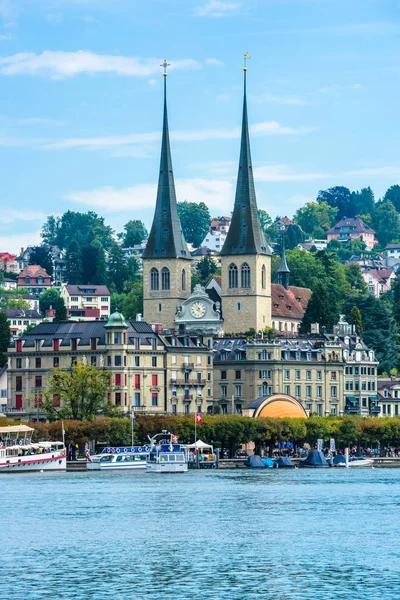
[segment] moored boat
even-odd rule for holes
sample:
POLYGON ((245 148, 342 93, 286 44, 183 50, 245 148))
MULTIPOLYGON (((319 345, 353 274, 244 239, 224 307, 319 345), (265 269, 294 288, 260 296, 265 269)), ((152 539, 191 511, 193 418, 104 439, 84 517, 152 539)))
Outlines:
POLYGON ((153 473, 184 473, 188 472, 188 462, 185 450, 183 446, 177 442, 177 437, 164 430, 161 434, 157 434, 150 439, 150 444, 149 461, 147 467, 148 472, 153 473), (164 439, 157 441, 157 437, 161 437, 164 439))
MULTIPOLYGON (((374 463, 373 458, 363 457, 350 457, 348 461, 348 467, 355 468, 368 467, 372 467, 374 463)), ((333 460, 333 466, 338 467, 346 467, 346 463, 345 456, 339 453, 333 460)))
POLYGON ((87 454, 87 461, 86 466, 88 470, 132 470, 136 471, 141 470, 147 470, 149 451, 148 446, 133 446, 129 447, 105 447, 100 454, 93 455, 87 454))
POLYGON ((0 473, 30 472, 35 471, 59 471, 66 470, 66 450, 64 442, 53 442, 45 441, 34 443, 32 441, 32 436, 34 429, 25 425, 18 425, 16 426, 10 426, 0 427, 0 473))

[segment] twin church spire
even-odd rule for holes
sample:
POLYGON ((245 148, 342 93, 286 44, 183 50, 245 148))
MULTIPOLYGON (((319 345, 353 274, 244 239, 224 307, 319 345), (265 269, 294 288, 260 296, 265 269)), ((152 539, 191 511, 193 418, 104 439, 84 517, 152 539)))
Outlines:
MULTIPOLYGON (((260 254, 271 255, 271 251, 267 243, 259 221, 251 158, 247 108, 246 83, 247 68, 246 63, 247 54, 246 52, 244 71, 244 91, 240 156, 235 201, 231 224, 226 240, 220 254, 225 255, 235 255, 260 254)), ((161 66, 165 69, 163 74, 164 84, 164 107, 162 137, 160 169, 155 213, 152 226, 146 248, 143 254, 143 259, 177 258, 190 259, 191 255, 188 249, 181 226, 178 214, 169 138, 166 92, 166 84, 168 63, 164 60, 161 66)))

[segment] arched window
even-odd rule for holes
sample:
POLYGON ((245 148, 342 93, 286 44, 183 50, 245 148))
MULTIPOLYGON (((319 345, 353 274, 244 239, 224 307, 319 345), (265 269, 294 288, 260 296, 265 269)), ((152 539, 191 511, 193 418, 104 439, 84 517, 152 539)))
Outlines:
POLYGON ((159 273, 158 269, 154 268, 152 268, 150 272, 151 288, 151 290, 159 290, 159 273))
POLYGON ((182 290, 185 291, 186 289, 186 273, 185 269, 182 269, 182 290))
POLYGON ((266 270, 265 265, 263 265, 261 271, 261 279, 262 289, 265 289, 266 287, 266 270))
POLYGON ((229 267, 229 288, 237 288, 238 286, 238 270, 236 265, 232 263, 229 267))
POLYGON ((170 290, 170 272, 168 268, 164 267, 161 272, 162 284, 162 290, 170 290))
POLYGON ((244 288, 250 288, 250 268, 248 264, 247 263, 243 263, 241 267, 241 287, 244 288))

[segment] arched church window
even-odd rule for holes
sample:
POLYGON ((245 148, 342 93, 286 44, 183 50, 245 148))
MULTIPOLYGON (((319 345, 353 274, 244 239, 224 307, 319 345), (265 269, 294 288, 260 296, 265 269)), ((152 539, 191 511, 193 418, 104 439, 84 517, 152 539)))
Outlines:
POLYGON ((182 269, 182 290, 185 291, 186 289, 186 273, 185 269, 182 269))
POLYGON ((261 271, 261 279, 262 289, 265 289, 266 287, 266 270, 265 265, 263 265, 261 271))
POLYGON ((170 290, 170 272, 168 268, 164 267, 161 272, 162 282, 162 290, 170 290))
POLYGON ((243 263, 241 267, 241 287, 244 288, 250 288, 250 268, 248 264, 247 263, 243 263))
POLYGON ((238 269, 236 265, 232 263, 229 267, 229 288, 237 288, 238 286, 238 269))
POLYGON ((159 290, 159 273, 158 269, 154 268, 152 268, 150 272, 150 278, 151 290, 159 290))

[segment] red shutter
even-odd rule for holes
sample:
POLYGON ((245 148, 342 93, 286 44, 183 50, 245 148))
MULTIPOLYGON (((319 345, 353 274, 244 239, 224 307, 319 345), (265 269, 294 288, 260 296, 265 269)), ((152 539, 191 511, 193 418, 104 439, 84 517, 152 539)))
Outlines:
POLYGON ((115 385, 117 386, 121 386, 121 376, 120 374, 116 374, 115 377, 115 385))
POLYGON ((60 399, 58 394, 53 394, 53 406, 58 407, 60 406, 60 399))
POLYGON ((153 374, 152 377, 152 386, 155 387, 158 385, 158 376, 155 374, 153 374))
POLYGON ((18 394, 17 396, 16 394, 16 408, 18 409, 22 409, 22 395, 18 394))
POLYGON ((140 375, 135 375, 135 389, 140 389, 140 375))
POLYGON ((56 339, 54 340, 53 341, 53 347, 54 351, 59 351, 59 341, 60 340, 56 339))
POLYGON ((22 350, 22 340, 17 340, 16 345, 16 350, 17 352, 21 352, 22 350))

